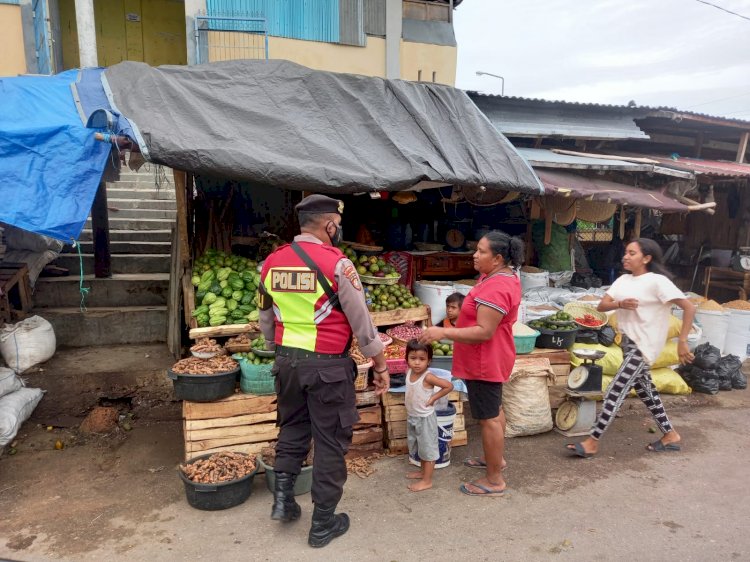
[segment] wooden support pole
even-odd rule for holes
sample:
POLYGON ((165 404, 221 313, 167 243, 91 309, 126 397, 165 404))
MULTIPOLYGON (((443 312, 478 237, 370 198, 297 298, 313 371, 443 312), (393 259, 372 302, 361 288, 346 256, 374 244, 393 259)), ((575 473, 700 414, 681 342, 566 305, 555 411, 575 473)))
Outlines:
POLYGON ((181 246, 180 261, 181 268, 184 269, 189 266, 191 253, 189 249, 188 230, 187 197, 187 176, 186 172, 178 170, 173 170, 175 187, 177 218, 177 237, 181 246))
POLYGON ((108 216, 106 184, 103 180, 99 185, 91 210, 93 238, 94 244, 94 272, 96 278, 108 278, 112 277, 111 263, 110 240, 108 216))
POLYGON ((736 158, 736 162, 742 164, 745 160, 745 156, 750 138, 750 131, 746 131, 741 135, 738 147, 736 158))

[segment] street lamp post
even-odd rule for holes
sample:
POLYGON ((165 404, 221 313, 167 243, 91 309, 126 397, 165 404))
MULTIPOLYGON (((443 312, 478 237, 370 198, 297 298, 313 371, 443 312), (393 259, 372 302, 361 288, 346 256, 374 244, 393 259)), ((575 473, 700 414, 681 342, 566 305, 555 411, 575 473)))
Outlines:
POLYGON ((494 74, 482 71, 476 71, 476 75, 479 76, 485 75, 497 78, 501 80, 501 96, 504 96, 504 77, 494 74))

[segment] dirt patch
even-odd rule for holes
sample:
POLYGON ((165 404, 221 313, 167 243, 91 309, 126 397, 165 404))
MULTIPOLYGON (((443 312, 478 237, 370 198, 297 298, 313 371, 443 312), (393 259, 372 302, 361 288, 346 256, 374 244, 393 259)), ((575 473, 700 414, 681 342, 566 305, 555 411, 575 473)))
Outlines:
POLYGON ((107 433, 113 430, 117 425, 119 414, 116 408, 112 407, 95 407, 88 415, 81 424, 79 428, 81 432, 86 434, 95 433, 107 433))

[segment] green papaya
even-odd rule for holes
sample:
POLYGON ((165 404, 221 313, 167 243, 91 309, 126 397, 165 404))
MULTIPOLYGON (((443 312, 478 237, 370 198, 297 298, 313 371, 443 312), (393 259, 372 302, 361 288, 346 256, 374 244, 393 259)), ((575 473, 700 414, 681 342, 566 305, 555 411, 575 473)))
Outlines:
POLYGON ((209 318, 209 325, 212 326, 217 326, 221 325, 225 323, 227 319, 226 316, 214 316, 209 318))

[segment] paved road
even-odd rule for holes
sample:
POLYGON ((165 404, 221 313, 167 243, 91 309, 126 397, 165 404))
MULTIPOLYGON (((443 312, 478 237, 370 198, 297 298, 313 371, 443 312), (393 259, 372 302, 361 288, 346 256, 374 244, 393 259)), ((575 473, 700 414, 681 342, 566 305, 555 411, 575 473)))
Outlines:
MULTIPOLYGON (((508 481, 512 491, 504 498, 473 498, 458 493, 460 482, 478 473, 457 463, 439 472, 433 490, 416 494, 406 491, 404 457, 380 460, 375 474, 367 479, 350 478, 342 506, 352 517, 352 531, 320 551, 305 545, 311 507, 308 496, 302 496, 303 520, 286 526, 269 520, 270 497, 262 477, 256 478, 254 495, 242 506, 222 512, 199 512, 187 506, 181 486, 173 471, 180 454, 180 425, 170 422, 140 427, 118 441, 93 441, 61 451, 31 450, 0 459, 0 512, 0 557, 32 561, 65 560, 77 561, 294 560, 422 561, 427 560, 681 560, 750 560, 750 505, 748 489, 750 458, 748 391, 735 391, 715 397, 672 398, 667 406, 684 440, 683 452, 658 454, 645 452, 644 445, 657 437, 647 431, 652 426, 641 403, 630 400, 606 437, 599 457, 588 460, 568 457, 562 449, 566 439, 554 433, 508 441, 508 481)), ((478 450, 476 428, 471 429, 469 446, 455 450, 456 461, 478 450)), ((35 449, 43 449, 44 434, 26 433, 25 444, 38 440, 35 449)))

